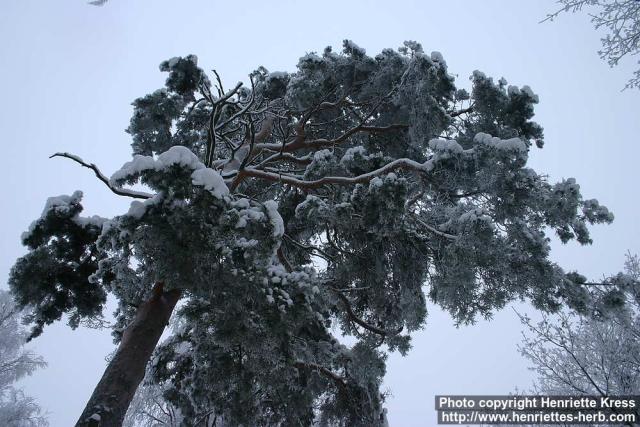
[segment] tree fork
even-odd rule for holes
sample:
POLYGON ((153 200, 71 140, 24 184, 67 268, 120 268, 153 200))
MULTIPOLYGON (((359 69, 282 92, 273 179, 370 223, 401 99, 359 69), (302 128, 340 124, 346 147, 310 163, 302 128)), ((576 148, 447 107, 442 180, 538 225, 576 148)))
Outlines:
POLYGON ((108 365, 100 381, 96 387, 75 427, 112 427, 121 426, 130 403, 140 383, 144 377, 147 364, 167 324, 175 306, 181 295, 181 291, 176 289, 164 292, 162 282, 158 282, 154 287, 152 296, 139 307, 133 320, 125 330, 121 342, 115 355, 108 365))

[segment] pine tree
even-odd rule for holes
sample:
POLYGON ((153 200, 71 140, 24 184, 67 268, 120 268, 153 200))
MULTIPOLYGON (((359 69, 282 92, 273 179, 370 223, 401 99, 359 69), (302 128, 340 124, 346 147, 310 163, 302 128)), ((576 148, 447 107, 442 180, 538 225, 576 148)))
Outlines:
POLYGON ((528 151, 543 145, 543 129, 531 120, 538 98, 528 86, 517 88, 474 71, 469 92, 457 88, 440 53, 425 54, 417 42, 407 42, 398 51, 387 49, 373 58, 351 41, 345 41, 342 52, 309 53, 300 59, 295 73, 271 72, 262 67, 250 74, 250 84, 225 88, 216 72, 211 81, 193 55, 164 61, 159 68, 168 74, 165 87, 134 101, 134 111, 128 131, 132 137, 133 159, 108 178, 95 165, 69 153, 56 153, 92 170, 115 194, 134 199, 127 213, 108 219, 82 216, 81 192, 49 199, 42 215, 22 237, 30 251, 13 268, 9 282, 20 304, 33 307, 33 337, 67 313, 71 324, 100 315, 108 292, 119 300, 115 335, 121 344, 78 424, 119 425, 175 304, 178 330, 155 350, 149 370, 187 426, 214 410, 230 425, 384 425, 384 396, 380 391, 388 351, 408 352, 411 333, 425 326, 427 298, 450 312, 460 325, 490 314, 515 298, 527 298, 538 308, 552 312, 566 304, 581 309, 590 295, 549 259, 549 229, 564 242, 590 243, 588 224, 611 222, 614 216, 594 199, 583 199, 574 178, 553 183, 527 166, 528 151), (355 345, 345 346, 336 334, 353 336, 355 345), (131 189, 131 184, 144 184, 146 192, 131 189))

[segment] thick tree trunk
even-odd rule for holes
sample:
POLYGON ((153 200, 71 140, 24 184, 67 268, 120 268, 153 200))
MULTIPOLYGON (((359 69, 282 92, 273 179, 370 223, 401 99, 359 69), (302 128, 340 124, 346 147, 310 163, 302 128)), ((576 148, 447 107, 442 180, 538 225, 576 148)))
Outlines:
POLYGON ((135 317, 124 333, 121 342, 115 355, 107 367, 77 423, 76 427, 117 427, 121 426, 127 410, 136 391, 145 374, 146 366, 167 324, 173 310, 180 297, 180 291, 175 289, 164 293, 162 283, 157 283, 154 288, 152 297, 141 305, 138 309, 135 317))

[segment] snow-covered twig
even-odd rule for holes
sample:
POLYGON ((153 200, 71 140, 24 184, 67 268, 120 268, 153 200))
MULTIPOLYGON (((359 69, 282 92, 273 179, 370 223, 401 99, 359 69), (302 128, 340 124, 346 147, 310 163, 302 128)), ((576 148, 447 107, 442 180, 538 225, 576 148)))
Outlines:
POLYGON ((315 363, 298 361, 294 365, 300 368, 306 368, 319 371, 326 376, 333 380, 341 386, 346 386, 347 384, 346 380, 337 374, 333 372, 327 368, 322 366, 315 363))
POLYGON ((276 173, 259 170, 252 168, 247 168, 241 172, 244 176, 248 176, 265 179, 265 180, 285 183, 296 187, 309 189, 316 188, 329 184, 338 184, 345 185, 369 182, 376 177, 400 168, 409 169, 425 172, 430 170, 431 163, 428 161, 423 164, 407 158, 403 158, 395 160, 380 168, 375 170, 355 177, 335 176, 328 176, 316 180, 308 181, 295 178, 276 173))
POLYGON ((457 236, 446 233, 439 230, 427 224, 418 218, 414 216, 414 219, 421 225, 425 228, 432 233, 450 240, 457 240, 458 238, 457 236))

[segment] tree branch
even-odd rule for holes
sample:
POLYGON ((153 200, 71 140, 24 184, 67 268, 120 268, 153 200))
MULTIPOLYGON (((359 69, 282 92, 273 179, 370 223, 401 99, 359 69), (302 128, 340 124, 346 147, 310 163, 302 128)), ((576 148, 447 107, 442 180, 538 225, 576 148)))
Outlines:
POLYGON ((104 183, 112 192, 118 195, 123 196, 140 199, 149 199, 154 196, 148 193, 114 187, 109 181, 109 180, 99 169, 94 163, 87 163, 77 156, 66 152, 59 152, 50 156, 49 158, 60 157, 68 158, 93 171, 98 179, 104 183))
POLYGON ((283 238, 295 246, 307 251, 311 252, 316 251, 320 257, 324 259, 329 262, 334 262, 335 258, 326 253, 325 251, 315 246, 309 245, 305 245, 297 241, 284 233, 283 238))
POLYGON ((387 132, 388 131, 408 128, 409 126, 405 124, 393 124, 385 126, 366 126, 361 124, 348 130, 340 136, 333 139, 326 139, 322 138, 309 141, 304 141, 304 135, 300 139, 299 135, 292 141, 283 145, 280 143, 271 143, 259 144, 255 147, 258 149, 268 149, 273 151, 292 152, 301 149, 305 149, 320 148, 339 144, 343 142, 353 135, 360 132, 375 133, 387 132))
POLYGON ((427 229, 430 232, 444 238, 451 240, 457 240, 458 238, 457 236, 446 233, 439 230, 427 224, 418 218, 414 215, 414 219, 421 225, 427 229))
POLYGON ((336 382, 339 386, 343 387, 347 385, 347 380, 323 366, 313 363, 308 362, 296 361, 293 365, 299 368, 306 368, 318 371, 331 379, 336 382))
POLYGON ((452 118, 459 116, 463 114, 473 112, 473 106, 458 111, 454 111, 447 114, 452 118))
POLYGON ((389 331, 379 328, 368 323, 356 315, 352 308, 350 303, 348 299, 341 291, 336 288, 331 287, 331 290, 333 290, 344 304, 347 311, 349 317, 352 321, 366 329, 383 337, 390 336, 398 335, 403 329, 403 327, 396 331, 389 331))
POLYGON ((354 177, 346 177, 340 176, 330 177, 324 177, 318 180, 308 181, 282 175, 277 173, 260 170, 253 168, 246 168, 242 173, 246 176, 250 176, 276 182, 282 182, 300 188, 311 189, 320 187, 329 184, 335 184, 346 185, 360 183, 365 183, 380 175, 402 168, 411 169, 426 172, 430 170, 430 162, 421 163, 405 158, 395 160, 376 170, 354 177))

